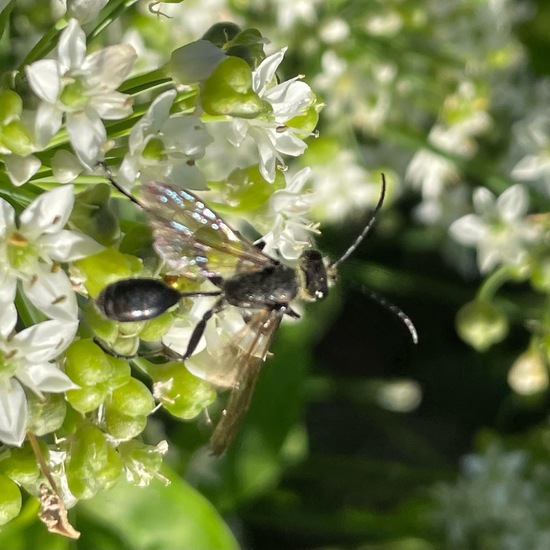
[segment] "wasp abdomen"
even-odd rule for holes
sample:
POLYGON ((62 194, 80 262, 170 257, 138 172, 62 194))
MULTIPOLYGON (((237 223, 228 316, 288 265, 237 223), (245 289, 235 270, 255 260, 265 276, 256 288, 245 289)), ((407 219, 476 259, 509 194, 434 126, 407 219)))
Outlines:
POLYGON ((97 307, 104 316, 110 319, 123 322, 149 320, 158 316, 177 303, 182 296, 179 292, 159 280, 138 278, 121 280, 107 286, 99 295, 96 300, 97 307))

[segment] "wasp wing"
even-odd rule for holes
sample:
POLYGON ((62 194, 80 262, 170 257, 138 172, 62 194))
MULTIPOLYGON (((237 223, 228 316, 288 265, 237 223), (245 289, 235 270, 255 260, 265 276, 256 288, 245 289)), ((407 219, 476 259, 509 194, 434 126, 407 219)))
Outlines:
POLYGON ((257 271, 274 263, 273 259, 263 253, 250 241, 233 229, 198 197, 189 191, 175 188, 165 183, 154 181, 143 186, 141 192, 141 203, 148 216, 154 235, 154 247, 171 271, 177 274, 192 278, 199 276, 210 278, 219 276, 226 277, 233 275, 237 271, 257 271))
POLYGON ((234 383, 228 401, 220 419, 217 424, 211 437, 210 444, 213 454, 218 455, 222 454, 232 441, 249 407, 254 389, 263 363, 268 353, 284 313, 280 310, 272 309, 265 309, 254 313, 245 326, 237 333, 227 349, 228 363, 232 365, 231 370, 234 374, 234 383))

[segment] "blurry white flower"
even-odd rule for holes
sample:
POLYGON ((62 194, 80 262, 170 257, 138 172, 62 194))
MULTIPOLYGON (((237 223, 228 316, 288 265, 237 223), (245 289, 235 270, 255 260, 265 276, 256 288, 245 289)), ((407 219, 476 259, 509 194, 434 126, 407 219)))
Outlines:
POLYGON ((315 97, 310 87, 297 77, 278 84, 274 84, 276 71, 283 59, 286 49, 286 47, 267 57, 252 73, 252 89, 264 101, 270 104, 273 112, 268 116, 251 119, 233 118, 231 122, 233 135, 229 139, 234 146, 240 146, 247 137, 253 140, 258 150, 259 156, 259 168, 262 175, 268 182, 273 182, 275 178, 275 170, 277 161, 284 166, 284 161, 281 155, 300 156, 308 146, 298 135, 300 131, 285 124, 293 118, 305 114, 308 108, 314 104, 315 97))
POLYGON ((15 212, 12 205, 0 198, 0 304, 10 304, 14 300, 18 278, 22 280, 24 293, 35 306, 51 318, 74 320, 77 316, 76 298, 69 279, 63 270, 59 269, 56 263, 73 261, 98 252, 103 248, 88 236, 77 232, 63 229, 67 222, 74 203, 74 191, 71 185, 56 188, 37 197, 19 216, 19 225, 15 221, 15 212))
POLYGON ((82 24, 90 21, 96 17, 101 9, 107 4, 108 0, 66 0, 67 8, 67 17, 77 19, 82 24))
POLYGON ((42 101, 38 107, 35 126, 35 131, 38 141, 45 146, 60 128, 64 114, 70 141, 81 162, 89 169, 93 169, 101 154, 101 148, 106 140, 106 131, 101 119, 111 120, 124 118, 132 112, 132 98, 128 95, 115 91, 129 74, 136 58, 135 50, 130 45, 117 45, 104 48, 86 56, 86 36, 76 19, 71 19, 67 27, 61 34, 57 50, 58 59, 43 59, 35 62, 25 68, 30 87, 42 101))
POLYGON ((526 215, 528 208, 528 194, 522 185, 516 184, 505 191, 498 199, 486 188, 478 188, 474 191, 473 198, 475 214, 469 214, 458 219, 449 228, 451 236, 464 245, 477 247, 477 260, 479 268, 482 273, 488 272, 499 264, 519 266, 527 260, 528 247, 540 237, 539 230, 527 220, 526 215))
MULTIPOLYGON (((514 167, 511 173, 514 178, 535 182, 540 181, 545 193, 550 195, 550 110, 545 104, 542 108, 536 109, 531 113, 528 119, 517 124, 514 129, 514 135, 522 148, 527 153, 514 167)), ((543 99, 547 101, 548 97, 543 99)))
POLYGON ((372 185, 372 177, 367 170, 359 164, 351 151, 339 148, 327 158, 327 162, 312 165, 311 176, 313 192, 311 204, 317 218, 328 220, 332 222, 338 222, 350 215, 350 213, 364 210, 367 207, 375 204, 380 194, 380 177, 378 173, 376 185, 372 185))
POLYGON ((133 126, 129 140, 129 152, 125 156, 118 174, 119 182, 129 189, 138 178, 142 185, 150 181, 159 180, 189 189, 206 189, 206 178, 194 162, 203 157, 207 145, 213 140, 198 117, 190 115, 170 116, 170 108, 176 95, 175 91, 171 90, 160 95, 153 101, 146 114, 133 126))
POLYGON ((78 325, 78 321, 68 321, 50 320, 31 326, 16 334, 12 332, 15 327, 17 317, 15 307, 11 304, 0 309, 0 441, 9 445, 20 446, 25 439, 27 419, 27 402, 24 387, 28 388, 40 398, 46 393, 51 392, 56 393, 78 388, 52 361, 65 350, 75 336, 78 325))

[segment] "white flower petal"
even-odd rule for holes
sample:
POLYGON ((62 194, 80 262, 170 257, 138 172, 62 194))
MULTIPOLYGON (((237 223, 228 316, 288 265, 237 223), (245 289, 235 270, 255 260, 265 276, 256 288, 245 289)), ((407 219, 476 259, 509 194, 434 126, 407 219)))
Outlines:
POLYGON ((34 93, 42 100, 49 103, 55 103, 60 95, 62 85, 59 75, 59 66, 57 61, 53 59, 42 59, 31 64, 25 67, 25 72, 30 86, 34 93))
POLYGON ((15 327, 17 320, 17 311, 13 302, 9 303, 4 302, 0 302, 0 337, 5 340, 6 340, 12 331, 15 327))
MULTIPOLYGON (((158 132, 166 121, 169 119, 171 106, 172 108, 173 101, 177 94, 176 90, 169 90, 157 96, 151 104, 147 112, 141 120, 146 122, 150 132, 158 132)), ((140 142, 143 138, 142 136, 139 138, 140 142)), ((129 141, 132 142, 132 136, 129 141)))
POLYGON ((252 72, 252 84, 254 92, 261 95, 265 91, 266 85, 272 82, 272 81, 275 76, 276 71, 283 59, 287 48, 282 48, 282 49, 265 58, 259 66, 252 72))
POLYGON ((103 124, 96 112, 87 108, 85 112, 73 113, 67 113, 66 120, 67 130, 69 134, 71 143, 75 152, 80 160, 88 169, 92 170, 96 165, 100 155, 100 150, 106 140, 106 132, 103 124))
POLYGON ((20 232, 27 238, 32 241, 37 239, 39 235, 57 233, 65 226, 72 210, 74 202, 74 189, 72 185, 65 185, 46 192, 35 199, 23 212, 20 217, 20 232))
POLYGON ((71 69, 81 70, 86 52, 86 36, 76 19, 70 19, 67 28, 61 34, 58 46, 58 54, 60 74, 63 75, 71 69))
POLYGON ((293 156, 298 156, 302 154, 308 146, 303 140, 299 138, 291 131, 274 132, 269 134, 273 141, 277 150, 281 153, 293 156))
POLYGON ((213 138, 206 129, 205 125, 200 120, 198 117, 186 115, 187 116, 174 116, 170 118, 163 124, 161 129, 166 150, 170 154, 174 152, 185 154, 188 158, 199 159, 204 156, 206 147, 213 142, 213 138))
POLYGON ((197 82, 203 81, 209 78, 220 62, 227 58, 223 51, 208 40, 199 40, 183 46, 175 50, 172 54, 170 62, 170 73, 176 81, 182 84, 191 84, 197 82))
POLYGON ((473 213, 460 218, 451 224, 449 231, 452 237, 463 244, 470 245, 475 245, 485 238, 489 231, 484 221, 473 213))
POLYGON ((495 196, 487 189, 483 187, 479 187, 474 190, 472 199, 475 211, 482 215, 492 215, 494 211, 495 207, 495 196))
POLYGON ((21 446, 24 440, 26 433, 27 416, 26 397, 23 389, 17 380, 11 378, 0 385, 0 441, 8 445, 17 446, 21 446))
POLYGON ((84 168, 75 155, 66 150, 58 150, 54 155, 52 159, 52 170, 55 179, 61 183, 69 183, 75 179, 83 170, 84 168))
POLYGON ((60 270, 52 272, 45 264, 39 264, 38 271, 35 277, 29 281, 23 281, 23 290, 28 299, 30 299, 37 308, 51 318, 70 323, 77 319, 78 311, 76 296, 69 279, 64 271, 60 270))
POLYGON ((71 262, 102 251, 104 247, 86 235, 78 232, 66 230, 63 230, 57 233, 43 236, 40 240, 40 245, 46 248, 48 257, 55 261, 62 262, 71 262))
POLYGON ((127 77, 131 70, 137 58, 137 54, 134 48, 128 44, 110 46, 97 51, 86 57, 80 68, 85 77, 86 85, 99 93, 111 92, 117 89, 127 77))
POLYGON ((120 93, 115 91, 102 94, 95 94, 90 101, 90 105, 99 115, 102 119, 113 120, 124 118, 132 113, 133 98, 127 94, 120 93))
POLYGON ((195 165, 190 165, 185 162, 178 163, 173 163, 171 169, 165 178, 167 182, 186 189, 195 190, 207 190, 208 188, 206 178, 202 171, 195 165))
POLYGON ((0 304, 6 304, 14 302, 16 292, 17 284, 17 278, 15 274, 14 274, 4 266, 4 269, 0 268, 0 304))
POLYGON ((14 336, 11 341, 12 347, 19 349, 24 357, 26 363, 41 363, 50 361, 64 351, 74 338, 78 327, 78 323, 75 319, 69 322, 57 320, 47 320, 31 326, 25 329, 14 336))
POLYGON ((35 125, 34 125, 37 142, 41 147, 45 147, 53 136, 58 132, 62 124, 62 111, 53 103, 42 102, 38 107, 35 119, 35 125))
MULTIPOLYGON (((117 175, 118 181, 124 189, 130 190, 134 184, 138 176, 139 170, 137 161, 131 154, 126 154, 119 168, 117 175)), ((146 183, 142 181, 141 184, 146 183)))
POLYGON ((550 171, 550 156, 527 155, 518 162, 513 168, 511 173, 512 177, 522 180, 532 180, 540 178, 544 173, 550 171))
POLYGON ((283 123, 294 117, 304 113, 312 102, 312 90, 306 83, 299 81, 288 81, 271 89, 265 94, 265 98, 269 101, 273 108, 274 115, 276 121, 283 123))
POLYGON ((12 233, 15 228, 15 212, 12 206, 8 202, 1 198, 0 199, 0 240, 3 241, 12 233))
POLYGON ((521 184, 516 184, 504 191, 497 200, 497 206, 503 220, 509 222, 516 220, 521 217, 527 212, 528 206, 528 195, 526 190, 521 184))
POLYGON ((41 166, 41 161, 33 155, 30 155, 25 157, 21 157, 17 155, 7 155, 3 157, 7 173, 13 185, 20 186, 28 181, 33 175, 37 173, 41 166))
POLYGON ((44 363, 28 363, 17 369, 16 376, 20 382, 31 390, 40 397, 42 397, 42 392, 58 393, 73 389, 79 389, 78 385, 71 381, 69 377, 63 372, 53 363, 46 362, 44 363))

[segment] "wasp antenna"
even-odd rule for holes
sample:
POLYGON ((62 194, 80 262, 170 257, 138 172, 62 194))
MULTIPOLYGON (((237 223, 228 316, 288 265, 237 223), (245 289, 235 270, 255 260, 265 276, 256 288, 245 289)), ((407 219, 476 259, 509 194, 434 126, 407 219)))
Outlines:
POLYGON ((382 172, 382 179, 381 190, 378 202, 373 213, 371 218, 361 233, 352 244, 344 253, 341 257, 330 264, 330 267, 334 268, 345 261, 359 246, 363 240, 367 237, 376 220, 376 217, 382 206, 384 201, 386 189, 386 183, 385 176, 382 172))
POLYGON ((111 170, 107 163, 103 161, 99 161, 97 164, 102 167, 105 172, 106 176, 109 181, 118 191, 129 199, 135 204, 141 208, 144 208, 140 201, 125 189, 115 180, 111 170))
POLYGON ((397 316, 407 328, 411 337, 413 344, 418 344, 419 340, 418 333, 414 324, 408 315, 400 308, 382 296, 371 290, 361 286, 362 291, 388 310, 397 316))

